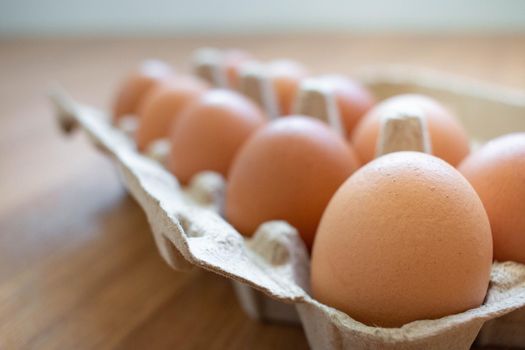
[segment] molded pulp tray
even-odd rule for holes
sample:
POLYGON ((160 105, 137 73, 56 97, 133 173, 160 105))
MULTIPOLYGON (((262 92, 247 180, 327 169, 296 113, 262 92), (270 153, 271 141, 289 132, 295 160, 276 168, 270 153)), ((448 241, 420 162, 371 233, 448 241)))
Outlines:
MULTIPOLYGON (((51 96, 57 108, 57 117, 64 130, 70 131, 77 126, 83 129, 96 145, 111 157, 119 169, 124 184, 146 212, 159 252, 169 265, 178 270, 184 270, 196 266, 215 272, 235 281, 238 294, 245 310, 253 316, 294 321, 293 309, 274 300, 295 306, 311 347, 319 349, 468 349, 487 320, 478 340, 482 344, 525 346, 525 265, 510 262, 493 264, 491 285, 485 303, 481 307, 435 320, 423 320, 410 323, 400 328, 387 328, 369 327, 354 320, 342 312, 319 303, 308 295, 309 259, 305 247, 294 228, 284 222, 276 221, 263 224, 251 239, 245 239, 219 215, 224 191, 224 181, 219 175, 209 172, 198 174, 187 188, 181 188, 176 179, 157 162, 137 153, 134 143, 123 132, 112 125, 109 117, 99 111, 76 103, 64 94, 56 93, 51 96), (273 301, 261 296, 257 290, 270 297, 273 301)), ((525 130, 525 93, 500 89, 440 74, 397 67, 364 70, 358 76, 380 100, 399 93, 415 92, 427 94, 445 103, 456 113, 475 142, 482 142, 505 133, 525 130)))

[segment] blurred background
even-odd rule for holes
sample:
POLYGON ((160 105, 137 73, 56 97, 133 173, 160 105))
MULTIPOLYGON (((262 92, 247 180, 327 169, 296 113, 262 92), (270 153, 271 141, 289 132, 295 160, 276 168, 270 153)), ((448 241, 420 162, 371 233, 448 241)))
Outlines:
POLYGON ((67 139, 58 130, 45 92, 58 82, 80 101, 105 109, 111 104, 118 82, 144 58, 158 58, 173 64, 180 71, 188 70, 191 53, 201 46, 235 47, 247 50, 260 59, 289 58, 302 62, 314 73, 353 73, 368 65, 400 64, 454 74, 480 81, 525 90, 525 0, 359 0, 278 0, 256 1, 236 0, 150 1, 128 0, 0 0, 0 349, 165 349, 224 349, 306 348, 306 340, 300 328, 258 323, 251 320, 241 311, 228 281, 198 270, 185 274, 171 271, 158 255, 144 214, 121 186, 111 162, 79 135, 67 139))
POLYGON ((330 72, 351 73, 363 65, 393 63, 440 69, 470 77, 479 78, 517 87, 524 81, 522 65, 517 63, 510 74, 508 63, 521 61, 522 44, 521 37, 525 32, 525 2, 521 0, 467 0, 463 1, 447 0, 392 0, 347 1, 279 0, 255 1, 231 0, 216 1, 210 0, 182 1, 157 0, 145 1, 136 0, 80 1, 56 0, 0 0, 0 37, 2 48, 0 60, 5 75, 9 78, 16 68, 24 67, 18 74, 18 79, 42 77, 46 84, 55 79, 74 88, 89 102, 106 106, 110 101, 111 89, 122 75, 144 58, 158 58, 166 60, 183 70, 188 68, 188 61, 192 51, 201 46, 238 47, 248 50, 261 59, 286 58, 301 60, 315 73, 330 72), (489 62, 501 69, 496 72, 479 66, 489 62), (95 92, 86 81, 98 82, 99 87, 95 92), (46 63, 46 70, 38 65, 46 63))
POLYGON ((448 0, 407 0, 372 0, 364 1, 328 0, 324 1, 302 0, 273 0, 259 1, 225 0, 220 1, 206 0, 186 1, 154 0, 150 1, 130 0, 105 0, 83 1, 53 0, 1 0, 0 31, 3 35, 48 35, 72 36, 77 35, 183 35, 238 34, 245 35, 265 33, 337 31, 389 31, 449 33, 454 32, 517 32, 525 30, 525 3, 520 0, 466 0, 462 1, 448 0))

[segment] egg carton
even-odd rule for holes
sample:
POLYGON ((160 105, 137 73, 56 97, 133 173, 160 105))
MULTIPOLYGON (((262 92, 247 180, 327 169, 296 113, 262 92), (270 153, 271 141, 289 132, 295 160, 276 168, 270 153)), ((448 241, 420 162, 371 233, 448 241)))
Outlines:
MULTIPOLYGON (((263 223, 252 238, 244 238, 219 215, 224 191, 224 181, 219 175, 209 172, 198 174, 186 188, 181 187, 175 178, 157 161, 137 153, 134 143, 125 132, 113 126, 106 114, 90 107, 76 103, 64 93, 56 93, 51 95, 57 110, 57 117, 64 130, 70 132, 76 127, 83 129, 95 145, 110 156, 119 169, 124 184, 145 211, 161 256, 169 265, 178 270, 186 270, 196 266, 217 273, 235 281, 241 302, 250 314, 264 318, 293 321, 296 309, 311 347, 315 349, 468 349, 479 333, 479 344, 525 346, 524 332, 525 298, 525 265, 510 262, 494 263, 491 276, 491 284, 484 304, 477 308, 439 319, 414 321, 399 328, 370 327, 356 321, 344 313, 318 302, 309 295, 309 259, 307 251, 296 230, 285 222, 275 221, 263 223)), ((450 106, 457 114, 474 140, 479 143, 508 132, 525 129, 525 94, 496 88, 438 74, 396 67, 363 70, 358 76, 379 99, 402 93, 412 92, 428 94, 450 106)))

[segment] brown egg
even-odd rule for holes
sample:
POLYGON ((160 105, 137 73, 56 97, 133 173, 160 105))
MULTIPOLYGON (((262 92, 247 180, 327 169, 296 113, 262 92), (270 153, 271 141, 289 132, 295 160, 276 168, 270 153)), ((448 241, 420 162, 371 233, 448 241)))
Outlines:
POLYGON ((479 195, 488 214, 492 229, 494 248, 494 259, 501 261, 511 260, 525 264, 525 133, 521 132, 499 137, 491 141, 465 159, 458 168, 470 182, 479 195))
POLYGON ((154 60, 148 60, 143 62, 139 68, 128 76, 119 89, 113 107, 113 117, 115 122, 122 117, 128 115, 133 116, 137 114, 139 106, 142 100, 154 86, 172 76, 174 72, 170 66, 162 61, 154 60))
POLYGON ((315 232, 324 208, 341 183, 359 166, 352 148, 342 138, 320 120, 301 116, 291 116, 287 118, 277 119, 255 133, 240 150, 230 169, 226 200, 226 216, 230 223, 245 235, 249 236, 253 234, 258 226, 264 222, 272 220, 285 220, 298 229, 300 234, 308 246, 312 244, 315 232))
POLYGON ((375 102, 374 98, 372 95, 363 85, 356 81, 341 75, 328 75, 317 78, 330 85, 333 89, 340 112, 341 120, 346 132, 346 135, 350 135, 359 121, 373 106, 375 102))
POLYGON ((170 129, 184 108, 206 91, 207 85, 203 82, 195 78, 188 76, 178 76, 155 87, 145 98, 139 109, 139 123, 136 135, 136 140, 139 150, 144 151, 151 142, 157 139, 168 137, 170 129))
POLYGON ((342 185, 331 200, 322 218, 313 247, 311 270, 311 283, 313 295, 318 301, 341 310, 353 318, 368 325, 387 327, 398 327, 415 320, 434 319, 464 311, 479 306, 483 301, 488 287, 492 260, 492 241, 488 217, 478 196, 466 179, 454 168, 439 158, 419 152, 397 152, 380 157, 361 168, 342 185))
POLYGON ((240 67, 245 63, 252 60, 252 56, 247 52, 242 50, 236 49, 232 49, 224 51, 223 56, 223 62, 226 72, 228 83, 228 87, 234 89, 238 89, 240 85, 240 67))
POLYGON ((292 109, 298 92, 299 85, 302 79, 308 76, 308 70, 301 64, 291 60, 276 60, 268 64, 268 70, 276 96, 279 107, 280 115, 288 115, 292 113, 292 109))
POLYGON ((226 177, 229 168, 233 158, 241 146, 248 138, 255 131, 265 123, 266 118, 260 109, 252 102, 245 97, 235 92, 219 89, 213 89, 203 94, 186 109, 180 116, 171 134, 171 149, 169 161, 169 168, 181 182, 186 183, 198 172, 206 170, 215 171, 226 177))
POLYGON ((399 108, 405 106, 416 106, 422 109, 427 120, 428 128, 431 142, 432 154, 447 161, 455 167, 469 152, 469 145, 468 138, 460 123, 455 118, 455 117, 436 101, 424 95, 409 94, 392 97, 380 103, 366 114, 361 121, 356 127, 352 136, 352 141, 360 159, 364 163, 371 161, 375 156, 380 124, 380 115, 386 110, 399 108))

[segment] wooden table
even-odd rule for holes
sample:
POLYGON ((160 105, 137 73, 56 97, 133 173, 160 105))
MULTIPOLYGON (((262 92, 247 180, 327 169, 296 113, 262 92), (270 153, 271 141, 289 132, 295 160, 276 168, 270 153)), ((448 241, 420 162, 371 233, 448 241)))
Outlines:
POLYGON ((108 106, 117 81, 143 57, 159 57, 185 69, 192 49, 205 45, 245 48, 261 58, 289 57, 302 61, 316 72, 339 72, 350 73, 363 64, 400 63, 432 68, 514 87, 525 88, 525 36, 485 37, 355 36, 336 34, 269 37, 150 39, 16 40, 0 42, 0 349, 165 349, 185 349, 306 348, 307 344, 301 328, 257 323, 247 318, 239 308, 230 285, 226 280, 200 270, 185 274, 171 271, 158 256, 142 211, 124 191, 110 162, 78 134, 68 139, 59 133, 44 93, 50 84, 59 81, 80 100, 102 107, 108 106))

